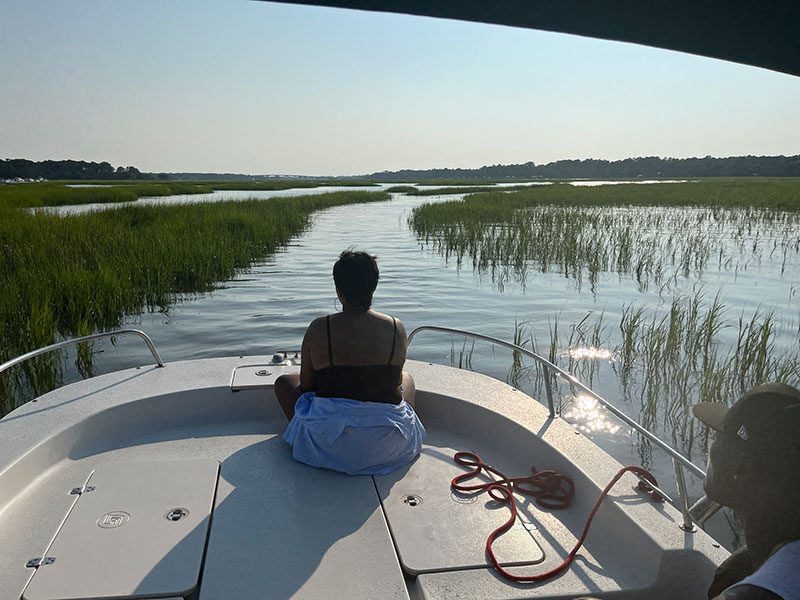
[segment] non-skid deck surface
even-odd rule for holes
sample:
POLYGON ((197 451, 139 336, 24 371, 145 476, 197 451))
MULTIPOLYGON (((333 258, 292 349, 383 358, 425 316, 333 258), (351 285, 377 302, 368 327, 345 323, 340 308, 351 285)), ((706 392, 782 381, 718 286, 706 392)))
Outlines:
POLYGON ((408 598, 405 585, 371 476, 353 477, 300 464, 291 458, 288 446, 278 436, 244 448, 227 459, 222 465, 217 505, 214 514, 200 598, 206 600, 225 598, 339 598, 343 599, 408 598))

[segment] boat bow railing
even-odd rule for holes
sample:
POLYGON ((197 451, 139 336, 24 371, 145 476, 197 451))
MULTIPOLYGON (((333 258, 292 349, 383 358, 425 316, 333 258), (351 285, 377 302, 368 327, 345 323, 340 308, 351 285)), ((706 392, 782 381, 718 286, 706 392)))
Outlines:
MULTIPOLYGON (((532 359, 540 365, 543 371, 550 418, 557 418, 550 381, 552 372, 594 399, 617 418, 633 429, 641 436, 660 448, 672 459, 677 488, 678 497, 675 503, 683 516, 682 529, 689 531, 694 531, 693 521, 701 525, 719 509, 719 505, 703 496, 690 508, 684 473, 684 469, 701 478, 705 478, 705 472, 651 432, 622 412, 571 374, 529 349, 500 339, 472 332, 436 326, 422 326, 413 330, 408 337, 409 345, 415 336, 422 331, 431 331, 450 334, 480 340, 509 349, 532 359)), ((670 497, 659 489, 655 489, 668 499, 670 497)))
POLYGON ((12 367, 37 356, 79 344, 99 339, 129 335, 135 335, 140 337, 144 340, 156 362, 158 367, 163 367, 164 365, 152 341, 148 335, 141 330, 133 329, 125 329, 110 332, 98 333, 74 339, 67 340, 37 349, 17 357, 4 363, 0 364, 0 373, 12 367))

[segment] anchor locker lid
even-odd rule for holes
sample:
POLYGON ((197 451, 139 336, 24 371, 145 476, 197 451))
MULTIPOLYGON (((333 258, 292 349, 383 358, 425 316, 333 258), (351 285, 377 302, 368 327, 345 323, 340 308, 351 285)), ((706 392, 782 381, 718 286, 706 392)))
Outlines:
MULTIPOLYGON (((456 450, 444 447, 428 448, 423 449, 418 459, 408 469, 400 469, 387 475, 374 477, 402 566, 406 572, 413 574, 440 572, 487 567, 485 546, 487 535, 508 517, 508 507, 489 501, 486 495, 461 494, 450 489, 449 483, 453 477, 464 473, 464 469, 451 460, 456 450)), ((504 566, 529 565, 543 562, 546 555, 536 539, 536 525, 528 518, 524 510, 520 510, 517 521, 508 532, 497 540, 495 551, 504 566)))
POLYGON ((23 594, 23 600, 78 600, 98 598, 117 599, 176 596, 183 598, 197 587, 218 477, 219 463, 215 460, 196 460, 108 463, 97 467, 79 496, 23 594))

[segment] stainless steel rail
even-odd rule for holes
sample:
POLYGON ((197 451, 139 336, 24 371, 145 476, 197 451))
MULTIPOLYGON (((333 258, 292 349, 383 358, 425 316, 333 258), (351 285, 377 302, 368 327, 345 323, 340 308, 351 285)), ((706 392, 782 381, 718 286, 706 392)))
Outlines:
POLYGON ((142 338, 146 343, 158 366, 163 368, 164 364, 149 336, 142 331, 134 329, 127 329, 94 334, 75 339, 67 340, 41 348, 32 351, 17 357, 0 365, 0 373, 31 358, 57 350, 85 342, 103 338, 114 337, 125 335, 136 335, 142 338))
POLYGON ((413 330, 408 336, 408 344, 410 345, 416 334, 422 331, 433 331, 454 334, 481 340, 519 352, 536 360, 542 365, 546 384, 546 391, 550 416, 556 417, 554 403, 550 386, 549 368, 554 368, 562 374, 572 377, 545 359, 533 352, 527 349, 511 343, 492 337, 476 333, 442 327, 432 326, 422 326, 413 330))
MULTIPOLYGON (((694 531, 692 513, 689 505, 683 469, 687 470, 701 478, 705 478, 705 472, 641 425, 626 415, 569 373, 529 349, 495 338, 471 332, 436 326, 422 326, 413 330, 408 337, 409 345, 418 332, 433 331, 481 340, 513 350, 531 358, 540 364, 543 370, 550 417, 556 418, 549 375, 551 370, 571 384, 596 400, 616 417, 635 430, 640 435, 666 452, 672 460, 676 476, 678 495, 677 504, 683 515, 682 528, 688 531, 694 531)), ((703 513, 703 520, 697 519, 700 524, 711 515, 703 513)), ((694 505, 699 505, 703 498, 694 505)))

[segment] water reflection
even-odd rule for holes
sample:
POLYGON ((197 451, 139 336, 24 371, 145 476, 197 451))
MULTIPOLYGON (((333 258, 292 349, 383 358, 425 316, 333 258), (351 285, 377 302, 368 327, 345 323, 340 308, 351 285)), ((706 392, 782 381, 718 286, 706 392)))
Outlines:
POLYGON ((610 350, 602 348, 597 348, 593 346, 587 347, 576 347, 568 350, 568 356, 574 360, 584 360, 586 359, 591 360, 596 359, 613 361, 613 354, 610 350))
POLYGON ((605 185, 641 184, 672 183, 686 183, 690 180, 638 180, 634 181, 630 180, 575 180, 567 182, 569 185, 583 187, 591 187, 605 185))
POLYGON ((589 434, 601 433, 616 434, 620 429, 620 425, 612 421, 610 415, 606 414, 602 407, 597 400, 587 394, 582 394, 575 397, 570 404, 568 409, 562 413, 563 417, 574 424, 583 432, 589 434))

